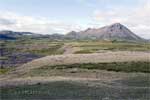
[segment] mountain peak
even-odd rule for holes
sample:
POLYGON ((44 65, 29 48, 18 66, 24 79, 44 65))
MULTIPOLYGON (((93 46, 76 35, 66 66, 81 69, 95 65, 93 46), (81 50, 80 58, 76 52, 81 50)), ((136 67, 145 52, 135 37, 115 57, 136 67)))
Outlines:
POLYGON ((119 23, 115 23, 111 25, 107 28, 116 29, 120 29, 125 28, 125 26, 119 23))
POLYGON ((135 41, 142 40, 142 38, 141 38, 128 29, 127 27, 119 23, 115 23, 107 26, 101 27, 103 28, 93 29, 89 28, 85 30, 80 32, 74 33, 75 38, 76 37, 78 36, 80 38, 93 38, 105 40, 112 40, 117 39, 115 40, 120 40, 127 41, 125 40, 129 41, 127 40, 131 41, 135 41))
POLYGON ((76 34, 78 32, 74 31, 72 31, 67 34, 76 34))

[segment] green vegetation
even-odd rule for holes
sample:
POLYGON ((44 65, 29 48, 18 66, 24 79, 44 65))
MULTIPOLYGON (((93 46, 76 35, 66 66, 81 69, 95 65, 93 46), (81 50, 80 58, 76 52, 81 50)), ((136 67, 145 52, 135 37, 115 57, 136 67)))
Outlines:
POLYGON ((150 74, 144 74, 146 75, 141 75, 134 77, 130 76, 129 78, 126 78, 122 80, 118 80, 114 82, 120 83, 126 86, 132 86, 136 87, 134 86, 141 87, 150 87, 150 81, 149 77, 150 79, 150 74))
MULTIPOLYGON (((64 50, 60 48, 69 43, 70 47, 75 47, 80 48, 75 52, 73 53, 78 54, 82 54, 95 53, 111 51, 150 51, 150 43, 142 43, 126 42, 110 41, 104 41, 92 40, 94 41, 88 40, 84 40, 80 41, 74 40, 59 40, 41 39, 32 39, 28 38, 30 39, 23 39, 8 41, 0 41, 0 45, 4 44, 3 45, 4 50, 0 50, 4 52, 3 53, 2 57, 0 57, 0 59, 10 63, 11 65, 15 57, 16 63, 14 63, 14 67, 23 63, 26 63, 26 61, 30 61, 37 58, 50 55, 54 55, 63 54, 64 52, 64 50), (30 60, 27 59, 29 58, 30 60), (18 64, 17 62, 18 60, 18 64)), ((6 63, 6 67, 8 67, 7 65, 6 63)))
POLYGON ((52 46, 48 48, 43 49, 45 48, 38 50, 29 50, 28 52, 39 55, 50 55, 63 54, 63 53, 65 51, 61 50, 58 49, 62 47, 62 44, 57 44, 52 46))
POLYGON ((6 41, 5 44, 5 48, 7 48, 7 51, 12 52, 25 52, 34 53, 34 54, 46 56, 46 55, 61 54, 65 51, 61 50, 58 50, 65 44, 69 44, 73 46, 71 47, 79 47, 81 50, 74 53, 80 54, 81 52, 82 54, 87 53, 92 53, 99 52, 101 50, 120 51, 118 50, 125 51, 150 51, 150 44, 148 43, 135 43, 131 42, 131 43, 126 42, 108 41, 87 41, 89 40, 83 41, 65 41, 67 40, 61 41, 52 41, 48 39, 41 39, 37 40, 33 39, 28 39, 26 40, 22 40, 10 41, 6 41))
POLYGON ((91 50, 79 50, 81 51, 76 51, 75 54, 84 54, 93 53, 93 51, 91 50))
POLYGON ((60 49, 64 44, 63 42, 53 41, 46 39, 41 39, 37 40, 33 39, 28 39, 24 40, 20 40, 10 41, 6 41, 0 42, 1 47, 2 46, 0 50, 1 54, 0 60, 4 61, 3 68, 7 67, 12 66, 16 67, 17 66, 30 61, 36 59, 40 57, 51 55, 53 55, 62 54, 64 51, 60 49))
POLYGON ((33 53, 39 55, 44 55, 42 56, 49 55, 57 54, 61 54, 64 52, 59 50, 58 49, 62 47, 63 43, 61 42, 53 41, 47 40, 49 39, 45 40, 40 40, 28 39, 30 40, 25 40, 9 41, 5 42, 5 47, 7 50, 8 51, 13 53, 14 52, 28 53, 26 52, 31 53, 33 53))
POLYGON ((80 42, 75 42, 71 44, 75 47, 80 47, 81 49, 82 50, 75 53, 89 53, 100 52, 98 51, 103 50, 118 51, 150 51, 150 44, 148 43, 134 43, 130 42, 132 43, 124 42, 119 42, 103 41, 89 41, 83 42, 84 41, 80 42))
POLYGON ((38 71, 38 74, 43 73, 45 73, 45 71, 48 71, 52 69, 65 69, 76 68, 87 69, 91 69, 89 70, 94 69, 103 70, 112 71, 121 72, 119 71, 124 72, 139 72, 150 73, 150 62, 115 62, 111 63, 94 63, 80 64, 64 65, 49 66, 45 66, 37 69, 33 69, 31 73, 35 73, 35 75, 38 71))
POLYGON ((10 68, 0 68, 0 75, 3 74, 8 73, 6 72, 10 71, 10 68))

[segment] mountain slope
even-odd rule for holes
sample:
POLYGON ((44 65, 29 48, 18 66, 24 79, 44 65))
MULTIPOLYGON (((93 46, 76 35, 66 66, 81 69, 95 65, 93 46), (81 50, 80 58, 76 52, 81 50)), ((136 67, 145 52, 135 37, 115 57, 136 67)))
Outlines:
POLYGON ((120 40, 127 41, 125 40, 136 41, 142 41, 143 39, 135 34, 127 28, 119 23, 117 23, 107 26, 101 28, 95 29, 88 28, 87 30, 79 32, 75 32, 73 31, 67 34, 67 37, 79 39, 95 39, 110 40, 120 40))

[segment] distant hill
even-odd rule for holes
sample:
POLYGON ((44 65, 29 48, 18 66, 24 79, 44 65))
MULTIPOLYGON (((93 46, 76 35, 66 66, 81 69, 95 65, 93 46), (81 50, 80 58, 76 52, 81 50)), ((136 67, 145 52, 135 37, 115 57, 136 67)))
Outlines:
POLYGON ((123 25, 119 23, 116 23, 114 24, 100 28, 96 29, 89 28, 86 30, 78 32, 73 31, 68 33, 66 36, 69 38, 80 39, 94 39, 109 40, 113 40, 128 41, 141 41, 145 40, 135 34, 126 27, 123 25))
POLYGON ((13 36, 14 37, 3 34, 0 34, 0 40, 13 40, 17 39, 13 36))
POLYGON ((24 36, 33 35, 33 33, 29 32, 20 32, 6 31, 0 31, 0 40, 14 40, 18 38, 20 38, 24 36))
POLYGON ((58 34, 47 35, 37 34, 29 32, 21 32, 7 31, 0 31, 0 40, 14 40, 22 38, 26 38, 37 39, 41 38, 56 39, 64 39, 64 35, 58 34))

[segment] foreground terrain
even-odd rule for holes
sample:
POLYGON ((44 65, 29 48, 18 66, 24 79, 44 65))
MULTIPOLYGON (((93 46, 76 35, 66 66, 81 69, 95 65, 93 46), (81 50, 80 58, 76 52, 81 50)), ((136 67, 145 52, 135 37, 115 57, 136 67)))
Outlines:
POLYGON ((109 82, 101 80, 89 80, 77 79, 59 78, 55 80, 55 79, 45 83, 39 83, 32 85, 24 85, 12 87, 2 88, 2 95, 1 93, 2 99, 12 100, 21 99, 23 99, 22 98, 30 100, 35 99, 45 99, 50 100, 48 99, 56 100, 61 99, 70 100, 77 100, 77 99, 81 100, 85 99, 96 100, 105 99, 112 100, 121 100, 119 99, 126 100, 134 99, 137 100, 147 100, 150 98, 149 95, 149 84, 148 77, 146 76, 140 75, 136 77, 132 77, 118 80, 111 81, 109 82))
POLYGON ((17 42, 15 41, 11 42, 7 41, 4 49, 0 49, 5 52, 3 56, 0 60, 4 68, 1 69, 0 81, 1 93, 1 100, 10 100, 22 99, 22 98, 30 100, 35 99, 48 99, 56 100, 60 99, 77 100, 99 100, 103 99, 110 100, 148 100, 150 93, 150 80, 149 82, 150 74, 150 47, 149 43, 130 43, 126 42, 106 41, 61 41, 39 40, 30 40, 26 41, 18 40, 17 42), (15 58, 16 63, 12 63, 15 58), (30 56, 25 55, 30 53, 30 56), (1 61, 6 62, 10 63, 4 63, 1 61), (25 56, 19 56, 23 54, 25 56))
POLYGON ((57 100, 63 100, 61 99, 70 100, 77 100, 77 99, 81 100, 85 99, 96 100, 104 99, 113 100, 129 100, 133 99, 138 100, 147 100, 150 98, 149 95, 150 94, 149 89, 150 84, 149 79, 149 74, 139 73, 128 73, 104 71, 90 70, 79 70, 75 72, 72 72, 69 70, 62 71, 58 70, 54 70, 57 72, 62 72, 58 74, 58 73, 52 76, 33 76, 21 78, 16 78, 3 81, 1 84, 6 84, 1 87, 1 96, 2 100, 13 100, 20 99, 22 100, 22 98, 30 100, 35 99, 50 100, 48 99, 57 100))

